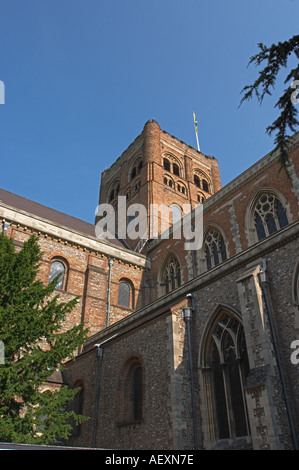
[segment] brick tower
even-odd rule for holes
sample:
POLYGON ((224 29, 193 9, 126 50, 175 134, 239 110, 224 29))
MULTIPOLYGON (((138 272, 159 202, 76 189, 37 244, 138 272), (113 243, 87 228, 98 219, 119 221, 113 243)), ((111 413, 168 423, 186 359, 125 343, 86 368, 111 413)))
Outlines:
MULTIPOLYGON (((115 230, 117 235, 127 243, 129 247, 137 251, 141 251, 147 239, 152 238, 153 232, 153 219, 155 228, 153 233, 160 233, 167 228, 183 214, 183 206, 186 214, 186 207, 194 208, 221 188, 221 184, 217 159, 205 155, 173 136, 162 130, 156 120, 147 121, 141 133, 112 165, 102 173, 100 190, 99 205, 106 204, 112 205, 115 210, 115 230), (153 209, 154 205, 166 205, 169 209, 169 217, 165 220, 159 211, 153 209), (136 212, 136 204, 142 205, 147 212, 136 212)), ((96 224, 101 218, 96 217, 96 224)))

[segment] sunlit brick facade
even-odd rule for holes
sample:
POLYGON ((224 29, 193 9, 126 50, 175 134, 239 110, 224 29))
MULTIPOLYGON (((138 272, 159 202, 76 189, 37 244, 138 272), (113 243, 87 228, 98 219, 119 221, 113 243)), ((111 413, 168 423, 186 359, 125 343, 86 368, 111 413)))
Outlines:
POLYGON ((270 153, 221 189, 217 159, 204 155, 162 130, 156 121, 149 121, 136 139, 102 176, 99 203, 111 203, 117 208, 117 196, 125 196, 127 206, 138 202, 148 209, 152 203, 181 206, 187 202, 193 211, 199 204, 203 211, 203 243, 197 250, 187 250, 184 237, 174 237, 171 229, 168 238, 146 236, 142 243, 127 236, 123 240, 99 239, 95 236, 95 227, 2 191, 0 213, 7 233, 19 247, 32 232, 38 234, 43 253, 40 277, 47 283, 55 259, 65 266, 65 279, 59 290, 62 300, 79 296, 79 303, 68 319, 66 327, 82 322, 91 329, 89 339, 74 362, 69 361, 62 376, 52 378, 53 384, 63 383, 82 387, 80 398, 74 405, 77 410, 90 417, 70 438, 67 445, 120 449, 297 449, 299 436, 299 355, 295 351, 299 336, 299 136, 295 134, 290 149, 288 166, 281 169, 278 151, 270 153), (182 317, 182 308, 192 307, 192 317, 189 331, 182 317), (190 358, 193 367, 190 375, 190 358))

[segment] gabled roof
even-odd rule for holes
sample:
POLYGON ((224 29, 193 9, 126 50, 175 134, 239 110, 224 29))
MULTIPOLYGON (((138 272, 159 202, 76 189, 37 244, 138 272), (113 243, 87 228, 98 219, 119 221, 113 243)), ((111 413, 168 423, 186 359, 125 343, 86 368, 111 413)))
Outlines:
MULTIPOLYGON (((92 224, 87 222, 43 205, 0 188, 0 201, 6 205, 44 219, 48 221, 82 233, 89 236, 96 237, 95 230, 95 226, 92 224)), ((123 248, 124 244, 116 238, 108 242, 112 244, 123 248)))

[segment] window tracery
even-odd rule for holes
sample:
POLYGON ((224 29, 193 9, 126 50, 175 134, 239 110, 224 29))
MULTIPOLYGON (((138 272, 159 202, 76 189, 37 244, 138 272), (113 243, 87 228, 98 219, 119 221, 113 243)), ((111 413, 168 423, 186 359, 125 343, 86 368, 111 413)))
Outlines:
POLYGON ((216 439, 223 439, 246 436, 249 436, 249 427, 247 413, 246 403, 244 395, 244 384, 249 371, 249 364, 244 332, 241 322, 233 315, 223 310, 217 317, 209 332, 206 339, 203 362, 203 370, 206 394, 205 399, 210 402, 207 406, 209 418, 210 437, 216 439))
POLYGON ((274 233, 280 229, 288 225, 288 220, 287 216, 286 211, 281 202, 277 197, 270 193, 262 193, 259 197, 255 205, 254 210, 254 223, 258 239, 261 240, 274 233))
POLYGON ((162 285, 165 295, 181 285, 181 268, 179 263, 175 256, 171 255, 167 260, 162 271, 162 277, 161 275, 162 285))
POLYGON ((214 267, 223 262, 227 259, 227 254, 226 245, 223 237, 219 230, 215 228, 211 228, 207 234, 204 241, 204 248, 206 264, 206 267, 208 270, 214 267))

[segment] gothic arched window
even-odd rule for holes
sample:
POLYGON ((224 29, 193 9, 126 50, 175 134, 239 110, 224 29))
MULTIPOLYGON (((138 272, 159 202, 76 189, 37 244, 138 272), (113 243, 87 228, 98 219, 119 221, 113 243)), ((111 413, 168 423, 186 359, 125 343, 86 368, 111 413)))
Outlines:
POLYGON ((206 267, 208 270, 216 266, 221 263, 227 259, 227 254, 226 245, 223 237, 219 230, 215 228, 211 228, 207 234, 205 238, 203 246, 205 253, 206 267))
POLYGON ((144 392, 143 388, 144 378, 144 373, 142 365, 139 359, 135 357, 131 357, 123 366, 120 378, 118 394, 118 421, 120 425, 127 425, 141 422, 143 418, 143 398, 144 392))
POLYGON ((172 255, 167 258, 166 263, 164 263, 164 268, 162 269, 161 284, 163 288, 164 293, 168 293, 175 289, 181 285, 181 270, 180 265, 175 256, 172 255))
POLYGON ((55 277, 59 275, 60 276, 58 280, 57 281, 55 288, 58 289, 63 289, 65 288, 66 280, 66 264, 60 260, 58 259, 54 259, 51 264, 49 278, 48 283, 52 282, 55 278, 55 277))
POLYGON ((254 223, 257 236, 259 241, 274 233, 280 229, 288 225, 288 220, 287 216, 286 211, 280 200, 272 194, 262 193, 256 202, 254 209, 254 223))
POLYGON ((249 436, 249 428, 244 390, 244 384, 249 371, 249 366, 248 357, 243 327, 239 320, 234 316, 226 312, 222 311, 218 316, 211 329, 206 339, 204 355, 204 364, 202 368, 205 385, 206 395, 206 405, 208 412, 208 417, 210 432, 210 437, 214 439, 225 439, 245 436, 249 436))

